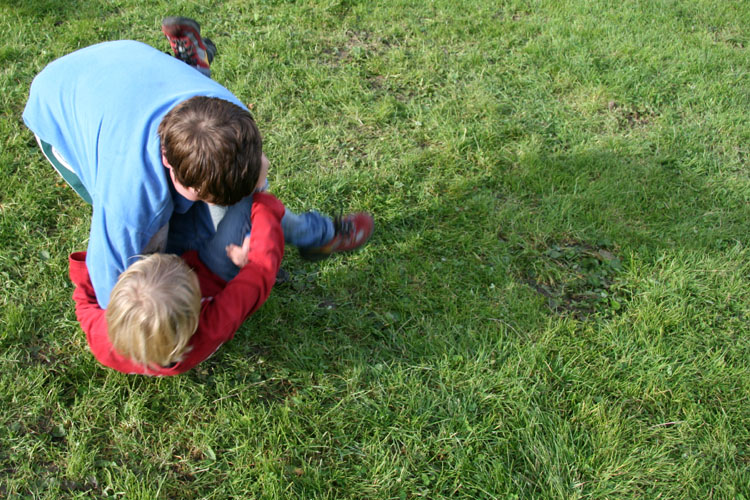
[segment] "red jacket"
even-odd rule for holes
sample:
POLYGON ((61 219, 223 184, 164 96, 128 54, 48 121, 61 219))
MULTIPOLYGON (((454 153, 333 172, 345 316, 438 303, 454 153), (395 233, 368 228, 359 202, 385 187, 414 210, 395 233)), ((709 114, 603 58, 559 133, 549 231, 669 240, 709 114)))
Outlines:
POLYGON ((112 346, 107 333, 106 312, 98 304, 85 262, 86 251, 71 254, 69 260, 70 279, 76 286, 73 296, 76 306, 76 315, 93 354, 100 363, 121 372, 163 376, 180 374, 192 368, 212 355, 222 344, 231 339, 247 317, 258 309, 267 299, 274 283, 284 253, 284 239, 280 223, 285 209, 279 200, 267 193, 255 193, 251 215, 252 227, 248 262, 230 282, 226 282, 211 272, 199 259, 196 251, 185 252, 182 257, 198 276, 203 299, 198 327, 190 342, 191 350, 187 352, 183 360, 169 367, 146 368, 117 353, 112 346))

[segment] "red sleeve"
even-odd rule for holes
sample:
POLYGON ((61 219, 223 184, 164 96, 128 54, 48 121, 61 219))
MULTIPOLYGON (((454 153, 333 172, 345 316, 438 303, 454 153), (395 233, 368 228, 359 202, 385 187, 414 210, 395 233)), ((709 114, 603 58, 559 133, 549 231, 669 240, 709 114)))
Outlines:
POLYGON ((77 252, 69 255, 69 277, 76 287, 73 293, 77 318, 86 336, 90 348, 95 357, 100 363, 123 373, 156 374, 144 367, 118 354, 113 348, 108 336, 106 317, 106 311, 100 308, 89 276, 85 261, 86 252, 77 252))
POLYGON ((76 287, 73 293, 73 300, 75 301, 76 315, 81 327, 88 337, 90 332, 106 331, 105 311, 99 307, 88 272, 85 262, 86 252, 76 252, 69 255, 69 275, 71 280, 76 287))
POLYGON ((279 200, 267 193, 255 193, 253 197, 253 206, 251 212, 250 252, 248 256, 248 262, 223 290, 214 296, 212 300, 205 301, 200 315, 199 328, 209 341, 196 346, 188 356, 192 358, 194 354, 208 357, 223 343, 231 339, 247 317, 261 307, 269 296, 282 260, 284 249, 284 239, 280 221, 284 214, 285 208, 279 200))

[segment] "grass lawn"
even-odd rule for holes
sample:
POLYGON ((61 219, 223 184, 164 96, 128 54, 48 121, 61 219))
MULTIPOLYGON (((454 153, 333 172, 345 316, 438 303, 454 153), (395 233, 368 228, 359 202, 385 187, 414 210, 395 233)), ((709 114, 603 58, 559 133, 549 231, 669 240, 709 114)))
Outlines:
POLYGON ((750 499, 750 170, 750 2, 694 0, 495 0, 270 0, 266 1, 0 0, 0 498, 213 498, 750 499), (306 263, 288 248, 284 265, 294 279, 274 289, 269 300, 215 356, 186 375, 163 379, 121 375, 97 364, 75 319, 66 255, 87 245, 90 209, 48 166, 21 118, 31 80, 47 63, 73 50, 108 39, 137 39, 168 51, 158 26, 162 17, 176 14, 196 17, 219 48, 213 76, 251 107, 264 137, 272 191, 293 210, 317 209, 329 213, 365 209, 376 215, 376 232, 365 250, 321 263, 306 263))

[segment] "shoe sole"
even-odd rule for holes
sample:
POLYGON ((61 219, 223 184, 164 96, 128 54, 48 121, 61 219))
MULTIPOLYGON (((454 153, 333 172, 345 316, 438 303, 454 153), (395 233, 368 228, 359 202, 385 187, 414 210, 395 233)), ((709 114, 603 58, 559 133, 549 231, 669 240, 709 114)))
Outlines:
MULTIPOLYGON (((216 54, 216 46, 207 38, 200 37, 200 26, 198 22, 190 18, 179 16, 172 16, 162 19, 162 31, 165 35, 170 36, 177 37, 178 32, 182 32, 183 36, 190 38, 195 48, 196 52, 197 66, 208 69, 216 54), (185 32, 185 27, 194 32, 195 33, 185 32), (206 55, 204 61, 201 52, 206 55)), ((193 62, 186 61, 189 65, 193 62)))
POLYGON ((303 252, 303 250, 299 248, 299 254, 302 259, 306 261, 313 262, 321 261, 329 258, 333 254, 331 253, 326 254, 322 253, 309 253, 303 252))
POLYGON ((171 31, 178 26, 188 26, 194 30, 195 30, 198 35, 200 35, 200 25, 194 19, 178 16, 171 16, 163 19, 162 22, 162 31, 170 30, 169 34, 175 36, 175 34, 171 31))

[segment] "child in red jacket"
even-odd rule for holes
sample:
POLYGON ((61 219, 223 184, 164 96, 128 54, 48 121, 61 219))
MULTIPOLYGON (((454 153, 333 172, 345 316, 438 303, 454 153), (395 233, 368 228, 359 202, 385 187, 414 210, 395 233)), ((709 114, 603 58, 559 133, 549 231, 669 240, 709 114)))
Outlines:
POLYGON ((205 266, 196 250, 187 251, 181 259, 175 255, 155 254, 142 259, 131 266, 121 276, 113 290, 108 308, 104 311, 99 306, 85 264, 85 252, 70 254, 70 278, 76 286, 73 296, 76 306, 76 314, 92 351, 99 362, 120 372, 153 375, 176 375, 187 371, 213 354, 222 344, 231 339, 244 320, 265 302, 273 286, 284 252, 284 237, 280 223, 286 209, 275 197, 266 193, 256 193, 240 202, 252 207, 247 226, 253 225, 250 236, 242 247, 232 245, 229 254, 236 266, 236 276, 227 282, 205 266))

